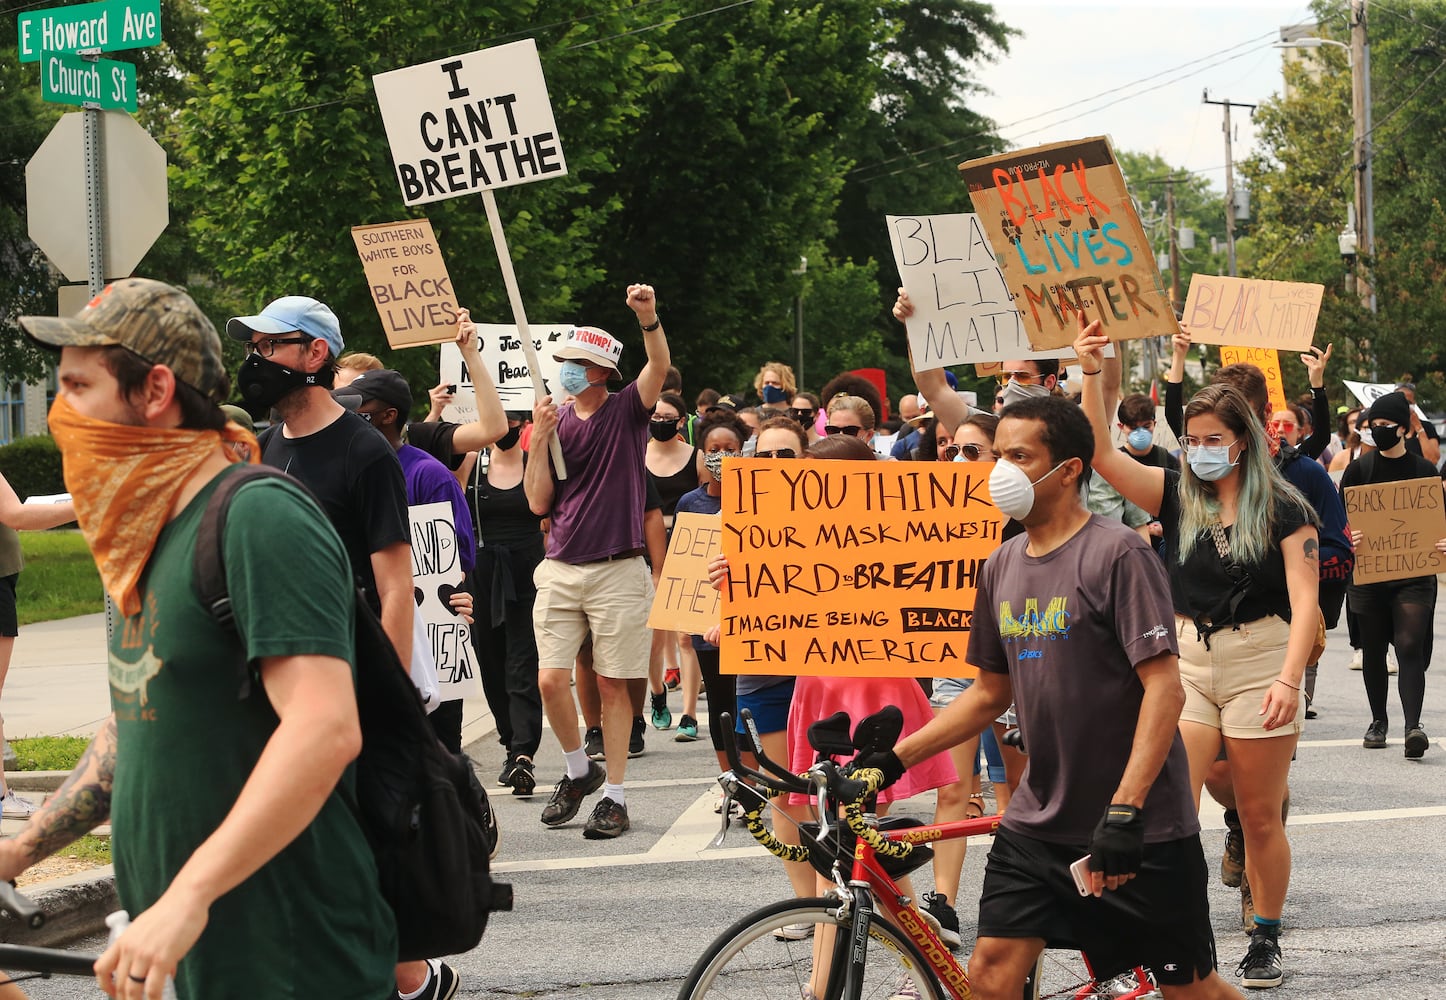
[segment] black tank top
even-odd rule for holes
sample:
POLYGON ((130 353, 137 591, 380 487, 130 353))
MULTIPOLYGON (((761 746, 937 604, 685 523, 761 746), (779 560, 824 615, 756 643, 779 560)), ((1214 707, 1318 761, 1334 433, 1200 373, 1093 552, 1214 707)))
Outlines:
POLYGON ((474 528, 479 547, 485 548, 489 546, 516 547, 541 543, 540 517, 531 511, 521 482, 509 489, 497 489, 488 482, 480 454, 471 474, 466 490, 468 505, 473 514, 474 528))
POLYGON ((662 510, 665 516, 672 516, 680 498, 699 486, 696 468, 698 450, 695 446, 689 459, 681 469, 669 476, 657 476, 649 470, 648 477, 655 485, 663 501, 662 510))

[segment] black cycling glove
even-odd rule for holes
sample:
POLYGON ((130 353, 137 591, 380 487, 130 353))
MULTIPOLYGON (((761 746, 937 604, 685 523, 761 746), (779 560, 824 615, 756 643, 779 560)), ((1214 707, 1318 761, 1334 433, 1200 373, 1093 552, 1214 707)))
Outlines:
POLYGON ((895 752, 891 750, 884 751, 874 751, 857 755, 852 762, 853 768, 874 768, 882 772, 884 776, 884 782, 881 788, 888 788, 902 777, 906 769, 895 752))
POLYGON ((1102 872, 1106 877, 1137 874, 1142 862, 1144 839, 1144 826, 1142 812, 1138 808, 1123 804, 1110 804, 1094 831, 1090 846, 1090 870, 1102 872))

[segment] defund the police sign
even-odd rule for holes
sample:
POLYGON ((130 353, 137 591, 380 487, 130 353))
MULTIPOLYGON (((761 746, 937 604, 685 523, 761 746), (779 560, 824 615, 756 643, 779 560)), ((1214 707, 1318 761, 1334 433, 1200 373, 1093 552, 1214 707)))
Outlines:
POLYGON ((566 174, 566 165, 534 40, 525 40, 373 76, 375 89, 404 201, 409 206, 566 174))

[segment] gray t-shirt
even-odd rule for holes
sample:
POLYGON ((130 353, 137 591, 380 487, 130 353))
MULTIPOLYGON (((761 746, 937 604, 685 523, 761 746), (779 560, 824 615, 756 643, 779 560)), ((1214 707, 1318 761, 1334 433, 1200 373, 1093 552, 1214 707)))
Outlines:
MULTIPOLYGON (((1005 827, 1039 840, 1086 845, 1115 792, 1130 755, 1144 689, 1133 670, 1139 663, 1177 648, 1169 586, 1162 562, 1133 530, 1094 514, 1072 538, 1042 558, 1027 555, 1028 535, 1017 536, 990 556, 981 574, 967 660, 983 670, 1009 674, 1029 762, 1002 822, 1005 827)), ((1143 808, 1147 843, 1175 840, 1199 832, 1184 745, 1178 734, 1143 808)))
POLYGON ((579 418, 571 405, 561 408, 557 430, 569 478, 556 483, 546 557, 572 564, 583 564, 643 546, 643 528, 649 411, 642 406, 636 383, 632 381, 617 393, 609 395, 603 405, 586 419, 579 418))

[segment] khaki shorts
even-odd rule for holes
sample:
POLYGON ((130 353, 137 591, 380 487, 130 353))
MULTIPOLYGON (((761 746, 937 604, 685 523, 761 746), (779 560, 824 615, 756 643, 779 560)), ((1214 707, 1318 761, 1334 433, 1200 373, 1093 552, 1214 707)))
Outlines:
POLYGON ((537 591, 533 612, 540 669, 572 669, 579 650, 591 633, 595 672, 612 679, 635 679, 648 677, 652 633, 646 624, 654 594, 651 575, 642 556, 575 565, 544 558, 533 574, 537 591))
POLYGON ((1180 672, 1187 699, 1180 720, 1199 723, 1221 731, 1224 736, 1243 739, 1294 735, 1303 731, 1304 695, 1299 693, 1296 716, 1291 723, 1266 731, 1259 711, 1267 690, 1279 676, 1289 637, 1289 624, 1277 616, 1267 616, 1234 629, 1226 628, 1211 634, 1208 650, 1191 620, 1176 616, 1180 672))

